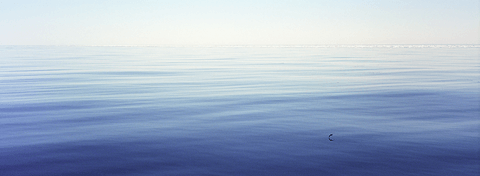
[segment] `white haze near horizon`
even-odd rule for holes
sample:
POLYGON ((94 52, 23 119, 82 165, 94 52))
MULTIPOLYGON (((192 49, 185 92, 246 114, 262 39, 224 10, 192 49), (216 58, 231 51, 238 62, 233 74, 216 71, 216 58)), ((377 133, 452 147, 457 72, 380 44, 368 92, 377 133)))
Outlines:
POLYGON ((16 1, 0 1, 0 45, 103 45, 115 46, 124 45, 128 46, 189 45, 215 45, 219 46, 246 45, 294 45, 298 46, 315 45, 398 44, 461 44, 472 45, 479 44, 480 5, 477 0, 434 0, 415 1, 411 0, 371 1, 356 1, 352 0, 336 1, 304 0, 285 0, 281 1, 265 0, 226 1, 214 0, 112 1, 75 0, 71 1, 49 0, 45 1, 20 0, 16 1))

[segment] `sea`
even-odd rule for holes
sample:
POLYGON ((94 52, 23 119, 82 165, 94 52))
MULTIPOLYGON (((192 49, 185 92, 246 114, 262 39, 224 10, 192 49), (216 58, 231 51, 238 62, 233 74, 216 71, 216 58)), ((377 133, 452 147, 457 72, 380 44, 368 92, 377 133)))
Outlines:
POLYGON ((480 170, 480 45, 309 45, 305 46, 0 46, 0 176, 147 176, 168 175, 191 176, 266 175, 270 176, 295 175, 364 175, 479 176, 480 170))

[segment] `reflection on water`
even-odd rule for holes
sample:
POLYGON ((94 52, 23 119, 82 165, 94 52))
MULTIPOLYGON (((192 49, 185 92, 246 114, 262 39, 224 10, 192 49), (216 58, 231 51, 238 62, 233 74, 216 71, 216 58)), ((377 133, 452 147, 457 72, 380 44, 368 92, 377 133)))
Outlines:
POLYGON ((480 79, 480 64, 477 46, 459 47, 271 47, 170 48, 164 47, 53 47, 4 46, 0 48, 0 175, 317 175, 479 175, 480 79))

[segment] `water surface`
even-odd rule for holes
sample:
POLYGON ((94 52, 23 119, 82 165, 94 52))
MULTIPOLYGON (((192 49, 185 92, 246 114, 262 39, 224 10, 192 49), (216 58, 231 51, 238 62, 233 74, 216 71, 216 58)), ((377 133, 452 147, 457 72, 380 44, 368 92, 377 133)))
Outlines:
POLYGON ((69 46, 0 46, 0 175, 271 175, 479 175, 480 118, 480 66, 478 46, 413 46, 275 47, 91 47, 69 46))

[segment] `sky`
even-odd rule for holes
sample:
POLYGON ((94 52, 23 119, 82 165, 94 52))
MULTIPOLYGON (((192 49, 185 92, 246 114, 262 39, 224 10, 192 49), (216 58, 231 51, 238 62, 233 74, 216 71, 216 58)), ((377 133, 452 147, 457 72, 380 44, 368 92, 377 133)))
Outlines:
POLYGON ((305 0, 155 0, 41 0, 0 0, 0 45, 313 45, 336 44, 480 44, 480 0, 305 0))

